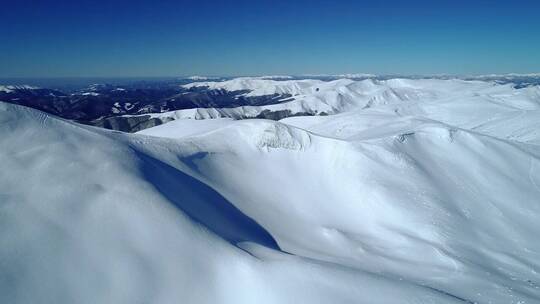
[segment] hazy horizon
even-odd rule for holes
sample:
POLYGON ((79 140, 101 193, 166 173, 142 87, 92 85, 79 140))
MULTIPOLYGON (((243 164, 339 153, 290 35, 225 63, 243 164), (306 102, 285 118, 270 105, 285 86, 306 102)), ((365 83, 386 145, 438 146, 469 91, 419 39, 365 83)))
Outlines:
POLYGON ((509 75, 520 76, 540 76, 540 71, 536 72, 520 73, 517 72, 494 73, 472 73, 468 74, 464 73, 436 73, 428 74, 414 73, 410 74, 406 73, 370 73, 366 72, 332 73, 321 73, 287 74, 283 73, 279 74, 266 73, 254 74, 199 74, 157 75, 147 76, 141 75, 125 76, 121 75, 101 76, 13 76, 0 76, 0 80, 19 79, 53 80, 68 79, 149 79, 188 79, 192 77, 222 78, 261 77, 293 77, 298 78, 307 77, 334 77, 338 76, 359 78, 366 77, 426 77, 471 77, 494 76, 505 76, 509 75))

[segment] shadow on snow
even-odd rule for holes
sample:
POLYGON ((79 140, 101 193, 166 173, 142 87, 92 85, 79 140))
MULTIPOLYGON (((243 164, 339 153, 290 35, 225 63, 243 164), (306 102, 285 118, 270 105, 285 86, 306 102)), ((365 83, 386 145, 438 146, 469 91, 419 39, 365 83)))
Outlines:
POLYGON ((143 153, 135 150, 138 157, 142 160, 141 171, 150 183, 165 197, 174 205, 195 221, 229 242, 235 246, 240 242, 252 242, 273 249, 280 250, 278 244, 268 232, 251 218, 244 214, 214 189, 177 169, 161 161, 143 153))

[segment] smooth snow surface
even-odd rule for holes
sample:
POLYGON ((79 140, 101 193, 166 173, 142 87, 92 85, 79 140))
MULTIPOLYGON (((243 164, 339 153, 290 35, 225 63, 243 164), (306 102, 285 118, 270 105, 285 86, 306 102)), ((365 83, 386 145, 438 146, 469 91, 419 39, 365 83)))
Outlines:
POLYGON ((199 120, 185 119, 180 119, 172 121, 166 124, 143 130, 138 132, 138 134, 159 136, 160 137, 179 138, 188 136, 192 136, 208 132, 212 130, 218 129, 234 122, 234 120, 227 118, 220 118, 216 119, 199 120))
MULTIPOLYGON (((537 86, 520 89, 478 81, 396 79, 383 82, 343 80, 317 83, 320 100, 350 90, 350 102, 366 106, 344 107, 336 115, 288 118, 279 122, 264 120, 177 120, 132 135, 73 124, 27 108, 0 103, 0 295, 0 303, 540 303, 540 91, 537 86)), ((305 82, 288 80, 262 91, 310 90, 305 82)))

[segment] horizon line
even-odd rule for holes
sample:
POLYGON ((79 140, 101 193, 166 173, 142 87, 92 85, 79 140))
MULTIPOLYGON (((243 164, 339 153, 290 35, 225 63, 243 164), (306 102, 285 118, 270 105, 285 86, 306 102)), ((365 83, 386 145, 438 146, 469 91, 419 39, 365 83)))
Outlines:
POLYGON ((348 77, 362 78, 395 76, 416 77, 442 77, 446 76, 455 77, 475 77, 518 76, 527 76, 531 77, 540 76, 540 72, 522 73, 508 72, 510 73, 475 73, 469 74, 447 73, 378 73, 328 73, 282 74, 256 74, 218 75, 204 74, 182 75, 140 76, 123 76, 119 75, 113 76, 0 76, 0 79, 86 79, 90 78, 113 79, 117 79, 121 78, 126 79, 141 79, 172 78, 187 79, 200 77, 201 78, 216 78, 269 77, 279 78, 282 77, 348 77))

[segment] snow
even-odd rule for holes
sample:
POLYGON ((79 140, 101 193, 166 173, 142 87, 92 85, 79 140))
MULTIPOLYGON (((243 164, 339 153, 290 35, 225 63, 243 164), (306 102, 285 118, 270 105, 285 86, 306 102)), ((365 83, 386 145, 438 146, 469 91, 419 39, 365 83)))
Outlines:
POLYGON ((85 93, 81 93, 80 95, 87 96, 99 96, 100 94, 96 92, 83 92, 85 93))
POLYGON ((347 78, 351 79, 366 78, 373 78, 378 76, 374 74, 364 73, 349 73, 347 74, 306 74, 303 76, 308 77, 316 77, 335 78, 347 78))
POLYGON ((204 76, 200 76, 194 75, 195 76, 190 76, 186 79, 198 81, 199 80, 208 80, 208 77, 204 76))
POLYGON ((10 93, 17 90, 29 90, 38 89, 37 87, 26 85, 0 85, 0 92, 10 93))
POLYGON ((205 76, 201 76, 195 75, 193 76, 192 76, 185 78, 191 80, 195 81, 208 80, 212 78, 205 76))
POLYGON ((212 81, 208 82, 199 82, 187 84, 181 86, 187 89, 197 87, 207 87, 210 89, 223 89, 229 91, 234 91, 249 90, 252 91, 245 96, 260 96, 278 94, 287 94, 294 95, 310 93, 314 92, 316 85, 324 83, 323 81, 310 79, 300 80, 289 80, 281 81, 269 79, 265 79, 250 77, 243 77, 230 80, 216 82, 212 81))
POLYGON ((540 77, 540 73, 508 73, 506 74, 490 74, 471 76, 482 79, 480 78, 500 78, 511 77, 509 78, 518 77, 530 77, 535 78, 540 77))
POLYGON ((180 138, 188 136, 192 136, 209 132, 210 131, 224 127, 234 122, 234 120, 227 118, 219 118, 217 119, 194 120, 190 119, 178 119, 166 124, 147 129, 137 132, 139 134, 163 137, 172 138, 180 138))
MULTIPOLYGON (((522 94, 527 90, 535 90, 530 88, 522 89, 515 89, 510 85, 498 85, 492 82, 477 81, 426 79, 415 80, 407 79, 392 79, 383 81, 368 79, 357 81, 349 79, 339 79, 331 81, 324 81, 311 79, 278 81, 244 77, 225 81, 215 82, 200 82, 183 85, 187 88, 206 87, 210 89, 233 91, 248 91, 243 96, 252 97, 278 94, 282 95, 285 101, 281 103, 263 106, 245 106, 234 108, 205 108, 181 110, 157 114, 153 114, 154 117, 203 119, 210 118, 227 117, 236 119, 248 117, 255 117, 264 111, 288 111, 292 114, 318 114, 322 113, 333 114, 390 104, 412 104, 420 102, 432 102, 474 97, 490 98, 489 94, 522 94)), ((526 102, 533 101, 534 97, 525 97, 526 102)))
POLYGON ((324 103, 335 110, 334 115, 291 117, 278 122, 258 119, 238 120, 223 118, 224 109, 200 109, 171 113, 177 120, 131 135, 75 124, 26 108, 0 103, 0 165, 3 173, 0 177, 0 269, 6 279, 0 280, 0 302, 111 303, 409 303, 535 303, 540 301, 540 226, 540 93, 538 86, 520 89, 484 81, 395 79, 386 81, 345 79, 328 82, 242 80, 213 83, 218 88, 250 87, 259 92, 305 92, 297 100, 277 105, 294 109, 298 105, 321 109, 324 103))
MULTIPOLYGON (((4 279, 0 283, 2 302, 11 303, 45 302, 64 303, 130 303, 137 302, 168 303, 180 301, 190 303, 294 303, 298 301, 314 303, 351 303, 363 298, 373 303, 384 303, 399 298, 411 302, 438 299, 438 303, 453 303, 452 298, 421 286, 364 271, 352 269, 277 251, 267 232, 243 214, 218 192, 186 173, 201 158, 194 142, 167 141, 140 135, 130 136, 69 123, 36 111, 2 103, 0 112, 2 148, 0 158, 4 174, 0 177, 1 208, 0 265, 4 279), (179 158, 175 164, 168 157, 179 158), (374 299, 372 287, 377 286, 374 299)), ((213 140, 226 141, 219 133, 213 140)))
POLYGON ((269 79, 278 80, 293 79, 293 76, 285 75, 266 75, 264 76, 260 76, 256 78, 263 79, 269 79))

